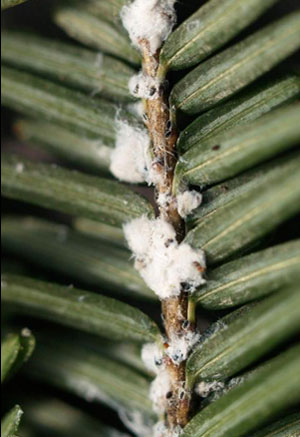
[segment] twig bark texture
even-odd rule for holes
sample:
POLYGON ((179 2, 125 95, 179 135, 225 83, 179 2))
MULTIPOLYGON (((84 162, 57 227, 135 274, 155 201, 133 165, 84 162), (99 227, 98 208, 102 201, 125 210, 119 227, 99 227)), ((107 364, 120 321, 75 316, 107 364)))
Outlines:
MULTIPOLYGON (((170 113, 168 102, 168 92, 164 76, 160 77, 159 60, 159 52, 152 55, 147 40, 143 40, 139 43, 142 49, 144 74, 152 78, 156 82, 160 84, 159 90, 155 90, 158 98, 145 100, 146 118, 146 125, 149 131, 152 145, 153 159, 152 164, 160 175, 155 186, 156 196, 160 217, 170 223, 176 231, 177 241, 181 242, 184 237, 185 225, 178 212, 176 198, 172 193, 174 171, 177 160, 175 146, 178 134, 170 113), (159 199, 164 199, 163 203, 159 199)), ((167 394, 168 400, 167 416, 166 418, 168 427, 172 430, 178 427, 183 428, 189 420, 191 401, 191 395, 185 388, 185 361, 175 365, 169 357, 165 356, 165 364, 169 372, 171 383, 171 391, 167 394)), ((162 312, 167 339, 171 342, 173 338, 177 338, 185 335, 187 330, 194 330, 194 325, 188 322, 188 295, 184 290, 184 283, 180 296, 166 299, 162 301, 162 312)))

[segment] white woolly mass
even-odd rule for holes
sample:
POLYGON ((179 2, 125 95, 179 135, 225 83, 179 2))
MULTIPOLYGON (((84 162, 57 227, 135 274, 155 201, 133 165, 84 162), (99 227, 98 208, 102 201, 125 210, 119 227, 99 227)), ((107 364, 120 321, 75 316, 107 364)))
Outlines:
POLYGON ((170 203, 172 200, 172 198, 170 194, 164 193, 159 193, 157 197, 157 202, 158 206, 162 208, 166 208, 170 203))
POLYGON ((111 156, 110 170, 114 176, 121 180, 126 182, 137 183, 144 182, 146 178, 148 168, 150 164, 150 155, 149 153, 150 141, 148 133, 145 128, 130 125, 126 120, 117 119, 116 120, 116 140, 115 149, 112 151, 111 156))
POLYGON ((139 49, 140 41, 144 39, 149 42, 151 54, 154 54, 160 48, 162 44, 167 38, 171 32, 176 20, 176 16, 174 8, 175 0, 135 0, 130 4, 124 6, 121 11, 121 17, 123 25, 128 32, 131 40, 134 45, 139 49))
POLYGON ((178 426, 174 428, 170 429, 167 427, 163 421, 160 421, 154 426, 153 431, 153 437, 180 437, 180 435, 182 435, 183 430, 182 428, 178 426))
POLYGON ((179 365, 181 362, 186 360, 190 352, 195 345, 200 339, 200 334, 195 332, 190 331, 181 336, 176 336, 172 337, 170 343, 169 341, 169 346, 166 353, 172 360, 174 364, 179 365))
POLYGON ((178 244, 174 228, 167 222, 161 218, 151 220, 143 216, 124 225, 124 232, 129 246, 135 257, 135 266, 147 284, 157 295, 161 300, 180 295, 183 283, 186 290, 192 293, 199 286, 205 282, 202 276, 202 270, 205 265, 205 261, 204 252, 199 249, 194 249, 188 244, 184 242, 178 244))
MULTIPOLYGON (((155 186, 160 184, 164 182, 163 181, 164 176, 162 171, 157 169, 156 165, 156 161, 155 160, 149 165, 147 177, 147 181, 148 185, 153 185, 155 186)), ((168 195, 164 198, 167 200, 168 195)))
POLYGON ((206 397, 213 392, 221 390, 224 388, 224 383, 219 381, 214 381, 208 382, 202 381, 196 386, 195 390, 197 394, 203 398, 207 398, 206 397))
POLYGON ((145 112, 144 105, 142 101, 138 101, 136 102, 127 104, 126 107, 126 108, 128 111, 129 112, 137 118, 142 120, 145 112))
POLYGON ((167 404, 167 399, 166 394, 170 391, 171 387, 171 382, 170 378, 169 373, 166 368, 162 367, 156 377, 151 384, 150 388, 149 397, 152 402, 154 412, 155 412, 159 415, 166 410, 167 404))
MULTIPOLYGON (((166 409, 167 405, 167 393, 170 391, 171 385, 170 377, 163 360, 163 353, 156 343, 148 343, 142 347, 142 359, 147 368, 154 373, 156 373, 156 378, 152 382, 150 386, 149 397, 152 402, 153 409, 160 417, 166 409)), ((162 422, 157 423, 155 426, 151 435, 159 437, 167 436, 166 432, 167 429, 162 422)))
POLYGON ((190 191, 184 191, 184 192, 177 195, 177 203, 178 211, 180 215, 182 218, 186 218, 193 210, 199 207, 202 201, 202 194, 194 190, 190 191))
POLYGON ((169 429, 162 420, 154 426, 153 431, 153 437, 178 437, 182 434, 183 430, 182 428, 178 426, 175 428, 169 429))
POLYGON ((129 90, 132 95, 138 98, 146 99, 151 100, 158 98, 160 86, 160 82, 157 78, 153 78, 147 75, 141 71, 135 75, 131 77, 128 83, 129 90))
POLYGON ((159 347, 158 347, 156 343, 148 343, 143 346, 141 354, 142 360, 148 370, 156 374, 158 374, 159 370, 163 363, 163 354, 159 347))
POLYGON ((158 421, 160 422, 157 422, 153 429, 153 437, 167 437, 168 433, 168 429, 163 421, 158 421))
POLYGON ((183 429, 179 426, 176 427, 176 428, 170 431, 170 435, 167 437, 180 437, 182 435, 183 431, 183 429))

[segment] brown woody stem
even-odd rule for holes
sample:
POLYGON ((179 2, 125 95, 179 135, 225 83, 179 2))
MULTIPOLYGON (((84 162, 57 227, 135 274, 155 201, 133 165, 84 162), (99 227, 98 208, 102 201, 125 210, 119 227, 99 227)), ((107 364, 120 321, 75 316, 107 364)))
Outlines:
MULTIPOLYGON (((143 73, 161 84, 156 93, 156 98, 145 101, 147 119, 146 124, 148 128, 152 144, 153 159, 152 164, 154 170, 159 176, 155 187, 157 203, 160 216, 172 225, 176 232, 177 240, 181 243, 185 233, 185 224, 178 212, 176 198, 172 193, 173 178, 177 159, 175 148, 178 135, 176 126, 172 125, 165 80, 161 75, 161 70, 159 66, 159 53, 152 55, 147 40, 141 40, 140 45, 143 57, 143 73), (159 202, 162 197, 165 202, 159 202)), ((164 360, 171 379, 171 391, 168 395, 168 405, 166 415, 167 425, 171 431, 177 427, 184 427, 189 419, 191 400, 191 395, 185 388, 185 373, 186 361, 176 365, 167 355, 164 360)), ((194 320, 188 324, 188 294, 182 290, 180 296, 162 300, 162 310, 165 328, 168 343, 176 337, 180 337, 186 334, 187 330, 195 330, 194 320)))

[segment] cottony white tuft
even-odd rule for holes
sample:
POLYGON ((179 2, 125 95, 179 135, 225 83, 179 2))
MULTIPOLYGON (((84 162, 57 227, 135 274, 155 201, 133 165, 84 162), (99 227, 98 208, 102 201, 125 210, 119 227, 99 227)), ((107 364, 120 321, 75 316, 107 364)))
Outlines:
POLYGON ((202 275, 205 265, 204 251, 198 249, 194 249, 188 244, 184 242, 179 245, 176 239, 176 233, 173 227, 167 222, 161 218, 151 220, 143 216, 124 225, 124 232, 129 246, 135 257, 135 266, 147 284, 158 296, 161 300, 180 295, 183 284, 186 291, 194 292, 196 288, 205 282, 202 275))
POLYGON ((151 384, 149 396, 153 404, 153 410, 159 415, 166 410, 167 404, 167 394, 171 388, 171 383, 169 373, 164 367, 160 369, 158 374, 151 384))
POLYGON ((174 429, 175 428, 171 429, 167 428, 167 427, 163 421, 160 421, 154 426, 153 431, 153 437, 180 437, 182 434, 183 430, 182 428, 178 426, 174 429))
POLYGON ((167 437, 168 435, 168 429, 163 421, 158 421, 160 422, 157 422, 153 429, 153 437, 167 437))
POLYGON ((145 112, 144 105, 142 101, 138 101, 136 102, 127 104, 126 107, 127 111, 136 117, 137 119, 141 119, 142 121, 145 112))
POLYGON ((178 426, 175 428, 170 429, 163 423, 165 422, 160 421, 154 426, 153 433, 153 437, 180 437, 182 434, 183 430, 182 428, 178 426))
POLYGON ((172 200, 172 196, 170 194, 166 193, 159 193, 156 200, 157 200, 157 205, 161 208, 165 208, 170 204, 172 200))
POLYGON ((146 181, 148 168, 150 164, 150 157, 149 153, 150 141, 148 133, 145 128, 130 125, 127 121, 116 118, 116 144, 114 149, 111 154, 111 159, 110 170, 114 176, 125 182, 138 183, 146 181))
POLYGON ((121 11, 121 17, 123 25, 128 32, 132 42, 138 49, 142 40, 148 41, 150 50, 152 54, 156 53, 171 32, 176 20, 176 16, 174 8, 175 0, 135 0, 130 4, 124 6, 121 11))
POLYGON ((206 397, 213 392, 220 390, 222 390, 224 387, 224 383, 219 381, 214 381, 208 382, 202 381, 196 386, 195 390, 198 395, 204 398, 206 397))
POLYGON ((189 353, 195 345, 200 339, 200 334, 196 332, 188 331, 184 335, 180 336, 176 336, 172 337, 170 343, 169 341, 169 346, 166 353, 172 360, 174 364, 179 365, 183 361, 187 359, 189 353))
POLYGON ((157 78, 153 78, 145 74, 142 71, 137 74, 131 77, 128 84, 129 90, 132 95, 138 98, 146 99, 150 100, 157 99, 159 95, 159 91, 161 83, 157 78))
POLYGON ((143 346, 141 355, 143 363, 144 363, 147 369, 156 374, 158 374, 159 370, 163 364, 163 354, 161 350, 159 348, 156 343, 148 343, 143 346))
POLYGON ((177 201, 178 211, 181 217, 184 218, 188 215, 195 209, 199 207, 202 201, 202 194, 194 190, 191 191, 184 191, 184 192, 177 195, 177 201))

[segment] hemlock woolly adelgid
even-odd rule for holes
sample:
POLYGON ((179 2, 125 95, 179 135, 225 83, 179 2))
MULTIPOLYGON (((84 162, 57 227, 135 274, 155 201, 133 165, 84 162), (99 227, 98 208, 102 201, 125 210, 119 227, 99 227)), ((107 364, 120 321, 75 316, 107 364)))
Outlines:
POLYGON ((178 211, 179 213, 182 218, 186 218, 193 210, 199 207, 202 201, 202 194, 194 190, 191 191, 184 191, 184 192, 177 195, 177 203, 178 211))
POLYGON ((126 119, 119 118, 118 114, 115 121, 116 127, 116 137, 115 148, 109 153, 110 163, 110 171, 116 178, 122 181, 132 183, 139 183, 146 182, 150 185, 155 185, 161 177, 161 174, 157 172, 151 159, 150 144, 150 140, 148 132, 143 126, 130 124, 126 119))
MULTIPOLYGON (((156 374, 156 378, 152 382, 150 386, 149 397, 151 400, 153 405, 153 409, 159 416, 166 410, 167 402, 167 394, 170 390, 171 385, 170 378, 169 374, 166 368, 163 358, 163 354, 156 343, 148 343, 143 346, 142 351, 142 359, 146 367, 151 371, 156 374)), ((158 428, 160 429, 160 425, 158 428)))
POLYGON ((143 120, 144 112, 144 105, 142 101, 140 100, 137 101, 133 103, 130 103, 126 105, 126 108, 130 114, 134 115, 137 119, 143 120))
POLYGON ((169 373, 165 366, 163 365, 156 377, 152 382, 150 388, 149 396, 153 406, 153 411, 160 415, 167 409, 167 405, 168 401, 167 397, 167 393, 170 392, 171 386, 171 382, 169 373))
POLYGON ((129 90, 132 95, 139 98, 151 100, 158 98, 161 82, 157 78, 153 78, 147 75, 140 71, 139 73, 131 77, 128 84, 129 90))
POLYGON ((166 193, 158 193, 156 200, 159 207, 164 208, 168 206, 172 200, 172 196, 170 194, 166 193))
POLYGON ((111 154, 111 159, 110 170, 114 176, 121 180, 126 182, 137 183, 144 182, 147 178, 148 171, 151 161, 149 149, 150 147, 150 140, 146 128, 130 125, 127 120, 123 120, 116 117, 116 142, 115 147, 111 154))
POLYGON ((147 40, 149 43, 149 47, 152 54, 155 54, 162 44, 167 38, 171 32, 176 20, 176 16, 174 8, 175 0, 134 0, 133 2, 123 7, 121 11, 121 17, 123 25, 128 32, 131 40, 134 45, 139 48, 141 40, 147 40))
POLYGON ((164 423, 163 421, 159 422, 154 426, 153 433, 153 437, 180 437, 183 431, 179 426, 174 429, 170 430, 168 429, 164 423))
POLYGON ((203 398, 205 398, 211 394, 212 392, 219 391, 223 389, 224 389, 225 385, 223 382, 217 381, 212 381, 208 382, 202 381, 196 386, 195 391, 196 393, 203 398))
POLYGON ((168 356, 172 359, 173 363, 177 365, 186 360, 190 352, 195 345, 200 339, 200 334, 196 332, 188 331, 184 335, 180 336, 174 336, 170 339, 169 346, 166 352, 168 356))
POLYGON ((154 427, 153 432, 153 437, 163 437, 167 436, 168 429, 163 421, 160 421, 159 423, 158 421, 154 427))
POLYGON ((205 260, 203 251, 198 249, 194 249, 188 244, 184 242, 178 244, 174 228, 167 222, 161 218, 151 220, 143 216, 124 225, 124 232, 129 246, 135 257, 135 266, 147 284, 157 295, 162 300, 175 296, 179 296, 184 283, 185 291, 194 292, 196 288, 205 282, 202 275, 205 265, 205 260))
MULTIPOLYGON (((124 225, 124 232, 129 246, 135 256, 135 266, 148 286, 154 291, 161 300, 179 296, 183 289, 191 293, 205 281, 202 274, 205 269, 204 251, 194 249, 185 242, 178 243, 175 228, 161 217, 151 220, 143 216, 124 225)), ((121 17, 124 26, 127 30, 133 44, 148 56, 155 55, 171 32, 176 19, 174 7, 175 0, 135 0, 122 8, 121 17)), ((159 186, 164 182, 162 172, 157 170, 159 164, 151 157, 149 136, 145 138, 144 130, 130 126, 125 122, 117 126, 119 131, 117 138, 116 156, 112 158, 112 171, 119 179, 131 182, 140 182, 145 181, 150 185, 159 186)), ((144 345, 142 352, 142 359, 148 369, 157 375, 150 387, 149 396, 153 404, 153 409, 161 418, 168 408, 171 401, 173 387, 168 365, 171 359, 176 366, 185 361, 194 345, 199 341, 200 334, 190 331, 184 331, 179 335, 169 336, 167 343, 167 350, 163 351, 155 344, 144 345)), ((159 99, 164 89, 163 78, 157 78, 155 69, 158 65, 154 56, 152 56, 154 65, 152 74, 146 75, 147 67, 131 78, 128 85, 132 95, 146 100, 159 99)), ((195 191, 184 191, 174 199, 170 193, 157 193, 157 206, 165 208, 176 199, 179 213, 183 219, 194 209, 200 205, 202 198, 201 194, 195 191)), ((183 428, 177 427, 169 429, 164 422, 158 422, 153 430, 154 437, 179 437, 183 428)), ((180 399, 187 394, 182 380, 182 391, 180 386, 180 399)), ((171 133, 171 129, 165 131, 165 139, 171 133)), ((140 431, 146 436, 146 430, 140 431)))
POLYGON ((143 362, 148 370, 156 374, 158 373, 159 369, 162 365, 163 361, 163 354, 156 343, 148 343, 143 346, 141 356, 143 362))

